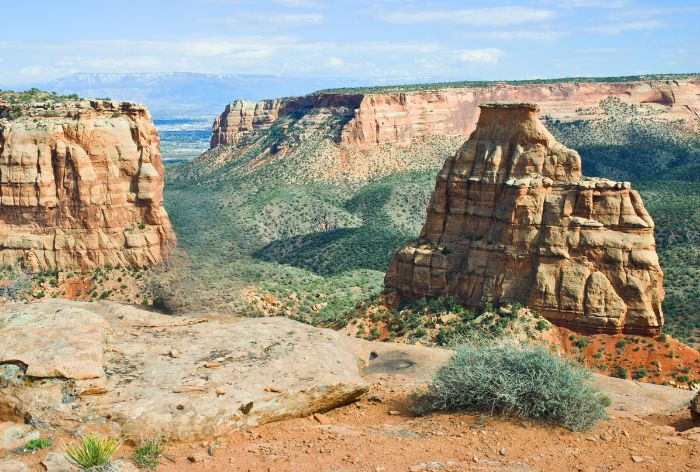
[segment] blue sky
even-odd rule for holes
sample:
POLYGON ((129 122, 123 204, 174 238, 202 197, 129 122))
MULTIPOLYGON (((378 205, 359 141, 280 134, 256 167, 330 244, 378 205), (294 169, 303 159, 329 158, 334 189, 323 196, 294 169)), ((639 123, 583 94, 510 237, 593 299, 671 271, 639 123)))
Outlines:
POLYGON ((26 0, 8 2, 2 7, 3 25, 0 31, 0 86, 16 86, 48 80, 77 72, 162 72, 179 71, 325 77, 380 77, 400 80, 519 79, 576 76, 599 76, 700 71, 700 1, 595 0, 467 1, 355 0, 174 0, 64 1, 26 0))

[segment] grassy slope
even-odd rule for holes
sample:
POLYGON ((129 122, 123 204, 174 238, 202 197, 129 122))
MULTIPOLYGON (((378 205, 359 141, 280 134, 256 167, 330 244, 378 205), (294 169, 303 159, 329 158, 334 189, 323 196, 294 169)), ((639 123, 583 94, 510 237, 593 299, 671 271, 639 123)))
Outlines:
MULTIPOLYGON (((324 172, 337 165, 338 147, 328 143, 343 117, 322 114, 314 117, 297 116, 259 133, 233 159, 217 167, 205 163, 233 150, 220 147, 204 156, 203 160, 169 169, 172 178, 165 193, 167 206, 182 245, 191 253, 200 287, 211 306, 250 310, 250 300, 241 300, 240 288, 252 286, 257 293, 271 292, 281 301, 280 313, 311 320, 327 322, 339 319, 358 302, 381 292, 383 273, 398 245, 418 235, 437 171, 445 157, 456 150, 462 138, 417 143, 411 150, 389 149, 406 170, 402 172, 377 173, 357 179, 348 174, 329 180, 324 172), (268 149, 282 149, 272 160, 268 149), (281 129, 283 123, 290 128, 285 134, 281 129), (294 292, 297 301, 286 298, 294 292)), ((696 281, 700 271, 700 249, 696 248, 700 234, 700 187, 692 183, 700 178, 700 140, 673 123, 669 124, 611 99, 602 104, 609 118, 602 122, 547 123, 561 142, 580 151, 586 174, 629 180, 641 190, 648 208, 657 223, 657 239, 661 261, 666 273, 666 310, 669 332, 688 340, 695 325, 700 329, 700 299, 696 281)))

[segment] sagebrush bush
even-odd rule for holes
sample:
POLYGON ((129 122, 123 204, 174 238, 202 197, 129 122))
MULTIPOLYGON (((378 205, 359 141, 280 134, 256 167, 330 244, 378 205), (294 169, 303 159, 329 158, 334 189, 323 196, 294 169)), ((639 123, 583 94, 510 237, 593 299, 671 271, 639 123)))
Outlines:
POLYGON ((591 372, 570 361, 557 356, 540 347, 529 347, 521 348, 505 345, 492 347, 465 346, 458 350, 446 365, 439 369, 427 391, 419 400, 419 411, 464 411, 490 415, 499 414, 509 417, 521 417, 562 426, 574 431, 587 430, 606 417, 604 408, 610 401, 591 385, 591 372))

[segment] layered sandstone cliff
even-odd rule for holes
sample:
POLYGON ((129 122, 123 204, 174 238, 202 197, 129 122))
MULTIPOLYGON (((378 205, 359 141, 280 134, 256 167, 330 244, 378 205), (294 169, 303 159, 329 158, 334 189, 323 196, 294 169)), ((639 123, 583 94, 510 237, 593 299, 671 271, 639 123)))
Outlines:
POLYGON ((619 97, 624 103, 642 105, 642 113, 653 113, 670 120, 700 120, 700 77, 681 80, 663 80, 577 83, 573 82, 516 85, 501 83, 477 87, 449 88, 402 93, 340 94, 328 93, 283 99, 254 102, 240 100, 230 103, 212 127, 211 148, 224 144, 237 144, 247 132, 268 126, 281 115, 297 112, 324 104, 338 104, 349 108, 349 114, 338 136, 338 143, 363 147, 392 143, 409 144, 414 138, 439 134, 468 136, 475 128, 480 104, 498 101, 536 102, 544 114, 563 121, 600 118, 603 113, 598 104, 608 97, 619 97))
POLYGON ((19 261, 33 269, 56 268, 86 270, 105 266, 144 267, 159 263, 175 239, 162 199, 164 169, 160 153, 158 133, 145 106, 126 102, 74 100, 12 105, 0 95, 0 262, 13 264, 19 261))
POLYGON ((533 104, 482 104, 477 127, 454 157, 447 160, 439 174, 420 239, 401 248, 394 257, 385 279, 387 297, 391 303, 428 297, 453 297, 469 306, 480 307, 487 303, 520 302, 537 309, 552 322, 579 330, 647 334, 658 333, 663 324, 661 305, 663 299, 662 274, 655 249, 652 220, 646 211, 639 195, 628 183, 581 177, 581 160, 577 152, 560 145, 538 119, 539 108, 533 104))
POLYGON ((268 127, 280 116, 314 108, 337 108, 344 109, 345 113, 351 115, 361 102, 363 96, 344 94, 321 94, 311 95, 281 99, 260 100, 256 102, 247 100, 236 100, 228 104, 222 114, 216 118, 212 128, 210 143, 211 148, 221 145, 230 145, 239 144, 246 134, 257 129, 268 127))

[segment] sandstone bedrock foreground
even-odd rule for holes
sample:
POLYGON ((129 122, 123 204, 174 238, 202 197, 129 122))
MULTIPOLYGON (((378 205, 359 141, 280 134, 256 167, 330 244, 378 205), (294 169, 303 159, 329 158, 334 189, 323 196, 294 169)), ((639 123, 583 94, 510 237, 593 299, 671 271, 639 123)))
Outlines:
POLYGON ((14 264, 20 261, 32 270, 55 268, 85 271, 108 265, 141 268, 160 263, 176 240, 163 204, 164 171, 157 131, 144 105, 106 100, 74 100, 54 104, 34 103, 17 117, 9 117, 12 108, 0 100, 0 249, 0 262, 14 264))
POLYGON ((638 193, 630 188, 630 183, 581 176, 581 156, 556 141, 538 118, 539 109, 535 104, 483 104, 476 129, 457 153, 446 161, 437 178, 435 190, 427 211, 427 220, 418 241, 403 246, 396 254, 386 275, 385 286, 391 303, 427 297, 453 297, 470 306, 482 306, 487 302, 517 301, 536 309, 557 324, 583 331, 653 335, 659 333, 664 321, 661 305, 663 299, 662 274, 655 248, 654 225, 638 193))
MULTIPOLYGON (((0 306, 0 414, 7 427, 27 437, 37 429, 70 435, 93 431, 138 441, 140 437, 158 437, 168 441, 190 441, 215 438, 274 421, 307 416, 353 402, 388 379, 397 379, 390 385, 411 390, 430 381, 453 351, 420 346, 364 341, 281 317, 232 319, 212 317, 163 315, 134 306, 100 302, 89 303, 60 300, 45 300, 33 304, 9 303, 0 306)), ((594 383, 612 399, 610 411, 638 415, 663 414, 686 407, 695 392, 595 375, 594 383)))

